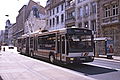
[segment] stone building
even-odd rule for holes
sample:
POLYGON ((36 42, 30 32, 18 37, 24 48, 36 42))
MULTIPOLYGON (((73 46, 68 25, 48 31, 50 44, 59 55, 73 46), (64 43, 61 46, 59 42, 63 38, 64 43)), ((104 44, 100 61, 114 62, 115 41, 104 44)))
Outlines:
POLYGON ((46 14, 47 12, 46 25, 47 23, 46 28, 48 30, 53 30, 63 28, 65 27, 65 0, 48 0, 46 4, 46 14))
POLYGON ((14 45, 14 31, 15 33, 14 28, 16 27, 16 23, 12 24, 11 25, 8 29, 8 40, 9 38, 8 44, 10 45, 14 45))
POLYGON ((4 42, 4 34, 5 30, 0 30, 0 44, 1 46, 4 42))
POLYGON ((9 34, 8 33, 9 29, 11 26, 10 20, 8 20, 10 19, 6 20, 5 30, 4 37, 4 41, 5 45, 8 45, 9 44, 9 40, 8 36, 9 34))
POLYGON ((120 0, 99 0, 98 9, 99 10, 98 12, 98 16, 99 24, 98 22, 99 27, 98 25, 99 31, 99 37, 108 37, 112 38, 113 42, 114 50, 115 55, 120 55, 119 51, 120 53, 120 0))
POLYGON ((44 8, 40 6, 40 4, 31 0, 30 0, 28 4, 23 6, 19 11, 19 13, 17 17, 16 18, 16 28, 13 30, 15 30, 15 34, 13 35, 17 38, 16 39, 24 34, 24 31, 25 23, 29 16, 31 12, 33 6, 35 5, 39 6, 42 14, 46 13, 44 12, 44 8))
POLYGON ((97 15, 97 8, 98 0, 76 0, 76 6, 75 10, 76 14, 76 26, 82 28, 87 28, 93 30, 95 35, 94 37, 97 37, 97 32, 98 28, 97 27, 98 25, 97 24, 98 20, 97 15))
POLYGON ((24 32, 26 34, 28 34, 36 32, 42 30, 44 30, 46 25, 46 20, 45 19, 46 17, 45 12, 45 8, 39 5, 34 5, 31 9, 31 11, 25 23, 24 32), (41 8, 42 8, 42 9, 41 10, 41 8))
POLYGON ((26 12, 27 6, 25 4, 19 11, 19 13, 17 17, 16 18, 16 26, 14 30, 15 30, 15 34, 14 34, 16 38, 16 39, 22 35, 24 34, 24 27, 25 21, 27 17, 26 12))
POLYGON ((76 7, 75 0, 66 0, 65 4, 66 2, 65 13, 65 17, 66 15, 65 20, 65 26, 68 27, 75 27, 76 19, 76 14, 75 9, 76 7))

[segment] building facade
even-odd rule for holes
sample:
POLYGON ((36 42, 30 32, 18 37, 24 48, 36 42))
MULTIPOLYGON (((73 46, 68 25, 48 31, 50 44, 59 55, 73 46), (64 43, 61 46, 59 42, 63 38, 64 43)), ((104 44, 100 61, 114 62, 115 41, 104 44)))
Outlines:
POLYGON ((46 11, 47 15, 46 20, 46 29, 49 30, 54 30, 58 29, 65 28, 65 0, 48 0, 46 4, 46 11))
POLYGON ((22 35, 24 34, 24 26, 26 18, 27 17, 26 12, 27 6, 25 4, 19 11, 19 13, 17 17, 16 18, 16 28, 13 30, 15 30, 15 34, 14 34, 16 38, 16 39, 22 35))
POLYGON ((98 4, 99 14, 98 12, 99 16, 98 14, 99 20, 98 18, 99 22, 98 25, 99 25, 98 29, 99 27, 99 36, 102 37, 108 37, 112 38, 113 42, 114 50, 115 55, 120 55, 119 51, 120 53, 120 43, 119 45, 120 41, 120 0, 99 0, 99 6, 98 4))
POLYGON ((42 30, 44 30, 46 25, 46 22, 45 17, 46 19, 45 11, 44 7, 43 7, 39 5, 34 5, 32 8, 30 13, 25 23, 24 32, 26 34, 34 33, 35 32, 42 30), (42 9, 41 10, 41 8, 42 8, 42 9))
POLYGON ((15 39, 14 35, 14 31, 15 33, 14 28, 16 27, 16 23, 12 24, 11 25, 8 29, 8 40, 9 38, 8 44, 10 45, 14 45, 14 37, 15 39))
POLYGON ((1 46, 4 42, 4 34, 5 30, 0 30, 0 44, 1 46))
POLYGON ((76 27, 75 22, 76 24, 76 14, 75 9, 76 7, 75 0, 66 0, 65 4, 66 2, 65 13, 66 17, 65 18, 65 26, 68 27, 76 27))
MULTIPOLYGON (((35 5, 39 5, 40 4, 35 2, 31 0, 30 0, 28 4, 29 5, 24 5, 19 11, 19 13, 17 17, 16 18, 16 25, 14 37, 15 35, 16 39, 24 34, 24 28, 25 30, 24 26, 25 28, 25 23, 29 16, 31 12, 33 6, 35 5)), ((41 13, 44 14, 44 13, 43 9, 44 10, 41 6, 40 8, 43 12, 41 13)))
POLYGON ((9 43, 9 37, 8 39, 9 32, 8 34, 9 30, 9 29, 11 26, 10 20, 8 20, 10 19, 6 20, 6 23, 4 36, 4 41, 5 45, 8 45, 9 43))
POLYGON ((87 28, 93 30, 95 35, 94 37, 98 37, 97 36, 98 27, 97 29, 98 24, 97 26, 98 21, 97 14, 97 8, 98 0, 76 0, 76 6, 75 10, 76 14, 76 26, 82 28, 87 28))

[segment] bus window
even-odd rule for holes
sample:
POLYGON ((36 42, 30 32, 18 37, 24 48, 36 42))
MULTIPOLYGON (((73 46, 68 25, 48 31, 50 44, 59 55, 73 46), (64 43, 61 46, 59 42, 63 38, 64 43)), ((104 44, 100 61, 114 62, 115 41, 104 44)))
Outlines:
POLYGON ((55 34, 50 34, 52 35, 47 36, 49 35, 45 36, 47 35, 40 37, 38 37, 38 48, 41 49, 54 50, 55 50, 55 43, 56 37, 55 39, 55 34))
POLYGON ((62 36, 62 47, 61 45, 62 49, 62 54, 65 54, 65 36, 62 36))
POLYGON ((82 36, 78 35, 69 35, 68 37, 69 51, 72 52, 82 52, 89 51, 93 51, 92 40, 91 42, 91 35, 86 35, 82 36), (89 41, 86 40, 90 39, 89 41))
POLYGON ((31 37, 30 40, 30 48, 33 48, 33 37, 31 37))

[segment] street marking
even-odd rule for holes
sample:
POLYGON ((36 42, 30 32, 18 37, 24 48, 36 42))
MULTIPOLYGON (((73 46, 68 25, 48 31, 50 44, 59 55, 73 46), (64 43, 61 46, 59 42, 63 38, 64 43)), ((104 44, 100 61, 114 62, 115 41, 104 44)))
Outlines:
POLYGON ((103 58, 94 58, 100 60, 104 60, 116 62, 120 62, 120 61, 116 60, 107 59, 103 58))
POLYGON ((86 76, 78 72, 65 68, 60 67, 52 64, 41 61, 39 61, 35 59, 32 59, 43 64, 56 68, 70 73, 84 78, 91 80, 96 80, 96 79, 86 76))
POLYGON ((94 64, 89 63, 85 63, 83 64, 88 64, 89 65, 101 67, 114 70, 120 71, 120 69, 118 68, 114 68, 105 66, 94 64))

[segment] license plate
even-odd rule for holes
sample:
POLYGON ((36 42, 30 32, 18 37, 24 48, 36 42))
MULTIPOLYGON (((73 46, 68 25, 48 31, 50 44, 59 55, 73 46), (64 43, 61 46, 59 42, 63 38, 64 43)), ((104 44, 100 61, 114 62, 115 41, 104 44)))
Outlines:
POLYGON ((80 58, 80 60, 85 60, 85 58, 80 58))

